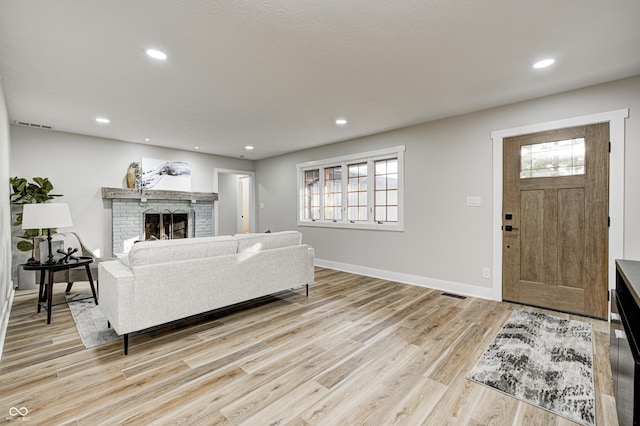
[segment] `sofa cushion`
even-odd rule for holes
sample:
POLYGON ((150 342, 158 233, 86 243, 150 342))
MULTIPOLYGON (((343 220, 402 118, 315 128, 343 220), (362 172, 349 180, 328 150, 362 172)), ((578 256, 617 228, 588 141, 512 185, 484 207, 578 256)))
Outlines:
POLYGON ((217 237, 191 238, 183 239, 165 240, 145 241, 134 244, 128 256, 128 262, 122 262, 133 266, 153 264, 209 257, 228 254, 235 254, 237 251, 237 240, 230 236, 219 236, 217 237))
POLYGON ((281 231, 283 232, 269 233, 237 234, 233 236, 238 239, 238 253, 241 253, 245 251, 255 251, 300 245, 302 240, 302 234, 298 231, 281 231))

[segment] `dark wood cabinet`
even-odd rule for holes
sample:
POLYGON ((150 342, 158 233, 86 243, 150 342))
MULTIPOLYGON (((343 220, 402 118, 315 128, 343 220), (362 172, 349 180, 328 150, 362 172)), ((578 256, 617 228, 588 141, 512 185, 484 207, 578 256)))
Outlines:
POLYGON ((621 426, 639 424, 640 420, 640 300, 640 261, 616 260, 616 289, 612 291, 610 337, 610 356, 613 382, 619 423, 621 426))

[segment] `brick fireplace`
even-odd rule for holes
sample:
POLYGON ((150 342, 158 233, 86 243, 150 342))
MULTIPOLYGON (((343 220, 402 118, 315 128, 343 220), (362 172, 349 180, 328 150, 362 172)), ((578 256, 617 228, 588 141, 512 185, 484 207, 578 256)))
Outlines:
POLYGON ((159 239, 205 237, 213 235, 213 204, 217 199, 217 194, 179 191, 145 190, 112 188, 102 188, 102 199, 112 199, 112 241, 113 255, 117 257, 127 254, 135 242, 147 239, 159 239))

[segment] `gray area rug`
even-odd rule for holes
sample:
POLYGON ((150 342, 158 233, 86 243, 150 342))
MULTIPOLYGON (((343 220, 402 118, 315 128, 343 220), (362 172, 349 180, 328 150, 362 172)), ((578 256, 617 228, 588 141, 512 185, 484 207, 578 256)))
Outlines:
POLYGON ((107 320, 97 305, 96 307, 90 291, 85 293, 80 293, 70 296, 66 296, 67 301, 84 346, 88 349, 119 340, 119 337, 113 329, 107 327, 107 320))
POLYGON ((495 389, 521 400, 583 425, 595 425, 595 397, 593 375, 593 352, 591 324, 523 310, 515 310, 488 348, 468 375, 468 379, 495 389))

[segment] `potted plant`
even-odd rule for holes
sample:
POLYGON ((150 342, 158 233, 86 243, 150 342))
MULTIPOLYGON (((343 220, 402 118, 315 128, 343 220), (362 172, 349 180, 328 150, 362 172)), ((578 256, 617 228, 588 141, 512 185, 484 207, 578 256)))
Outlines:
MULTIPOLYGON (((15 219, 12 225, 16 227, 21 227, 22 223, 22 205, 34 203, 43 203, 55 198, 63 196, 60 194, 50 194, 54 187, 48 178, 34 177, 30 183, 26 178, 13 177, 9 179, 12 190, 10 198, 11 204, 16 207, 15 212, 15 219)), ((34 238, 42 234, 42 230, 38 229, 30 229, 24 230, 17 228, 13 234, 18 240, 16 247, 20 252, 31 252, 32 259, 34 247, 33 242, 34 238)), ((17 279, 21 289, 35 286, 35 278, 26 278, 26 282, 22 279, 17 279)), ((14 279, 19 278, 17 265, 26 261, 18 255, 14 257, 14 279)), ((28 274, 32 277, 34 274, 28 274)))

